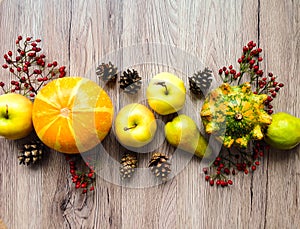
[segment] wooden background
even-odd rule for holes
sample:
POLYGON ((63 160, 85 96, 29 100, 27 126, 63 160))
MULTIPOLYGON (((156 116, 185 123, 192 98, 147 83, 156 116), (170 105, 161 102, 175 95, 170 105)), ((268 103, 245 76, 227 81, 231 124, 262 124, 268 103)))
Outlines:
MULTIPOLYGON (((18 35, 38 37, 42 39, 42 47, 49 61, 55 59, 62 65, 66 65, 69 75, 80 75, 97 80, 90 72, 94 70, 100 59, 108 53, 123 47, 154 42, 174 46, 195 56, 216 73, 222 65, 236 64, 242 46, 250 40, 254 40, 263 48, 264 68, 274 72, 286 85, 275 103, 275 112, 284 111, 300 117, 299 103, 300 67, 299 61, 300 51, 300 0, 196 0, 169 1, 153 0, 146 1, 134 0, 88 0, 39 0, 2 0, 0 4, 0 53, 5 53, 9 50, 13 50, 15 40, 18 35)), ((184 169, 166 184, 145 188, 132 188, 116 185, 98 176, 96 191, 86 196, 74 190, 68 173, 69 169, 63 154, 52 151, 41 164, 31 167, 19 166, 17 159, 18 143, 0 138, 0 218, 11 229, 56 228, 300 228, 300 214, 300 150, 299 146, 290 151, 272 150, 264 159, 262 164, 254 174, 250 173, 246 176, 240 174, 234 178, 235 185, 226 189, 211 187, 204 181, 204 176, 199 168, 200 160, 193 157, 184 169)), ((116 160, 124 149, 116 143, 112 133, 102 143, 116 160)), ((120 96, 116 89, 110 87, 108 91, 117 109, 134 100, 126 96, 120 96)), ((122 53, 123 57, 127 61, 139 55, 146 54, 144 49, 139 53, 122 53)), ((144 154, 140 156, 140 167, 146 166, 149 155, 144 154)), ((1 70, 1 80, 9 82, 8 71, 1 70)), ((173 149, 163 144, 159 150, 172 152, 173 149)), ((191 98, 195 105, 198 113, 202 103, 191 98)), ((144 69, 140 69, 147 80, 151 75, 144 69)), ((188 107, 186 111, 193 115, 194 111, 188 107)), ((177 58, 170 48, 170 57, 177 58)))

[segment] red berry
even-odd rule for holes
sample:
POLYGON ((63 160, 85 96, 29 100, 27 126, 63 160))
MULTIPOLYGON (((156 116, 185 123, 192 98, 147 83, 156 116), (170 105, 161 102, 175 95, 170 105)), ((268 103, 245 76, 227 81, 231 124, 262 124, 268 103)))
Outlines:
POLYGON ((14 73, 14 69, 12 68, 9 69, 11 73, 14 73))
POLYGON ((261 48, 257 48, 257 50, 259 53, 263 51, 262 50, 261 48))
POLYGON ((228 176, 230 174, 230 170, 227 168, 225 168, 224 170, 224 174, 225 172, 228 176))
POLYGON ((260 165, 260 162, 259 161, 255 161, 255 165, 260 165))
POLYGON ((36 47, 38 45, 34 42, 30 44, 32 45, 30 46, 36 47))
POLYGON ((231 185, 233 184, 233 181, 232 180, 228 180, 228 184, 231 185))
POLYGON ((90 178, 94 177, 93 176, 93 173, 89 173, 88 176, 90 178))
POLYGON ((271 102, 273 100, 269 95, 267 98, 267 101, 271 102))
POLYGON ((57 61, 55 61, 52 63, 55 68, 57 65, 57 61))
POLYGON ((277 86, 282 87, 285 85, 283 83, 278 83, 280 84, 277 86))
POLYGON ((92 186, 91 188, 90 186, 90 191, 94 191, 94 186, 92 186))
POLYGON ((238 60, 238 63, 242 63, 242 59, 240 57, 238 60))
POLYGON ((34 97, 36 95, 34 93, 30 93, 30 97, 34 97))
POLYGON ((84 189, 82 192, 82 194, 86 194, 87 193, 87 189, 84 189))
POLYGON ((268 75, 269 77, 273 77, 273 73, 271 72, 269 72, 268 75))
POLYGON ((268 105, 268 109, 272 109, 274 107, 272 105, 268 105))
POLYGON ((243 51, 244 53, 248 51, 248 47, 244 46, 243 49, 243 51))
POLYGON ((262 70, 258 70, 257 73, 257 75, 262 76, 263 75, 263 71, 262 70))
POLYGON ((252 171, 255 171, 256 170, 256 166, 254 165, 251 167, 252 171))
POLYGON ((31 39, 31 37, 27 37, 26 40, 26 41, 30 41, 31 39))
POLYGON ((248 46, 253 46, 253 42, 254 41, 250 40, 247 45, 248 46))
POLYGON ((251 59, 249 62, 250 65, 253 65, 255 62, 255 60, 251 59))
POLYGON ((7 64, 3 64, 2 66, 4 69, 8 68, 8 65, 7 64))
POLYGON ((73 169, 71 169, 70 172, 71 174, 75 174, 76 171, 73 169))
POLYGON ((0 82, 0 87, 4 87, 5 85, 5 83, 4 82, 0 82))
POLYGON ((262 57, 258 57, 258 61, 260 62, 264 59, 262 57))
POLYGON ((19 35, 18 38, 18 40, 22 40, 22 36, 19 35))
POLYGON ((21 56, 24 56, 26 54, 25 51, 22 50, 20 53, 21 56))
POLYGON ((203 168, 204 175, 205 174, 209 173, 208 172, 208 169, 207 168, 203 168))
POLYGON ((12 56, 12 51, 8 51, 8 55, 11 56, 12 56))
POLYGON ((86 188, 87 187, 87 183, 82 183, 81 186, 81 188, 86 188))
POLYGON ((217 179, 216 184, 218 187, 221 183, 221 181, 219 180, 218 181, 217 179))
POLYGON ((225 185, 225 181, 221 180, 220 182, 222 187, 223 187, 227 186, 225 185))
POLYGON ((209 182, 212 187, 214 184, 214 180, 211 179, 209 182))
POLYGON ((248 170, 246 168, 244 171, 245 174, 248 174, 248 170))
POLYGON ((36 39, 36 42, 41 42, 41 39, 36 39))
POLYGON ((268 114, 270 114, 270 116, 273 112, 273 110, 268 110, 268 114))
POLYGON ((205 175, 205 179, 207 182, 210 178, 211 177, 207 175, 206 177, 205 175))
POLYGON ((43 53, 42 55, 41 53, 40 58, 45 58, 46 57, 43 53))
POLYGON ((48 63, 47 67, 52 67, 52 63, 48 63))
POLYGON ((80 183, 78 184, 77 185, 76 183, 75 188, 78 189, 81 187, 80 183))

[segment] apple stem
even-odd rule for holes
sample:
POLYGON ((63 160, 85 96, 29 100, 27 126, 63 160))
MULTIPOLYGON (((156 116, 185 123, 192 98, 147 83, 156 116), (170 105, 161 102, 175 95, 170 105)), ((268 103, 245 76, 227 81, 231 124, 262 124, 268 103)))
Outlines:
POLYGON ((157 82, 156 85, 159 85, 165 88, 166 92, 165 90, 165 95, 168 95, 169 94, 168 89, 165 83, 166 82, 157 82))
POLYGON ((8 104, 6 104, 6 112, 4 117, 7 119, 9 118, 8 113, 8 104))
POLYGON ((127 131, 136 127, 137 125, 138 124, 134 124, 134 126, 130 127, 124 127, 124 131, 127 131))

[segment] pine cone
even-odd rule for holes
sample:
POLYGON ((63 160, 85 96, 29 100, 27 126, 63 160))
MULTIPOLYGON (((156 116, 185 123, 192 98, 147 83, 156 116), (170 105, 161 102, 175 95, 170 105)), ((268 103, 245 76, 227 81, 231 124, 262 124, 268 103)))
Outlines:
POLYGON ((149 167, 156 177, 160 177, 163 181, 166 181, 168 178, 169 173, 171 172, 170 166, 169 157, 162 153, 154 153, 149 163, 149 167))
POLYGON ((137 92, 141 87, 142 81, 141 83, 141 78, 136 70, 132 69, 132 71, 128 69, 128 70, 123 72, 123 75, 121 75, 119 83, 120 83, 120 88, 123 89, 125 93, 134 94, 138 93, 137 92))
POLYGON ((123 179, 130 178, 133 174, 135 171, 136 166, 137 168, 137 160, 136 156, 128 153, 121 158, 121 164, 120 168, 121 178, 123 179))
POLYGON ((107 64, 103 63, 96 68, 96 73, 103 81, 107 82, 111 82, 116 80, 117 76, 117 67, 116 67, 110 62, 107 64))
POLYGON ((42 159, 42 155, 44 150, 44 144, 39 141, 33 141, 31 142, 23 145, 23 148, 20 150, 18 158, 19 160, 19 164, 23 164, 28 166, 28 165, 36 163, 37 161, 42 159))
POLYGON ((190 91, 196 95, 201 95, 206 94, 207 90, 210 88, 212 81, 212 71, 206 67, 203 71, 199 71, 195 73, 194 74, 193 76, 188 78, 189 80, 190 91))

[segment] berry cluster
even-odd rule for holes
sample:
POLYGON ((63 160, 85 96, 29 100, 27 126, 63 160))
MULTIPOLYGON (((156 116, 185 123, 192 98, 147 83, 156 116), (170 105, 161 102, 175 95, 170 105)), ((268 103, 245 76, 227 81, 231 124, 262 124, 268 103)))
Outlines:
POLYGON ((6 85, 1 80, 0 85, 4 92, 5 93, 19 93, 31 98, 34 98, 40 88, 44 85, 49 81, 55 78, 61 78, 66 75, 65 66, 59 67, 57 61, 46 63, 46 56, 40 53, 42 49, 38 46, 42 39, 33 39, 32 37, 28 37, 24 39, 19 35, 16 41, 17 54, 14 56, 12 51, 8 51, 4 56, 5 61, 6 63, 2 65, 3 69, 8 70, 17 80, 11 80, 10 84, 6 85))
POLYGON ((70 169, 70 173, 72 177, 72 182, 75 184, 75 188, 78 189, 82 189, 82 194, 84 194, 88 192, 88 190, 93 191, 96 180, 95 174, 94 167, 91 163, 87 162, 85 162, 84 166, 86 167, 83 169, 88 171, 83 171, 79 170, 77 166, 76 167, 76 162, 78 158, 74 158, 72 159, 68 156, 66 156, 66 161, 70 162, 69 163, 70 169))
POLYGON ((235 175, 239 172, 242 172, 247 175, 251 171, 255 171, 260 164, 260 159, 264 156, 265 152, 269 150, 269 146, 266 145, 262 142, 257 141, 253 142, 252 151, 248 152, 245 150, 240 150, 234 153, 232 149, 227 149, 227 151, 222 151, 218 156, 213 162, 209 168, 203 168, 204 175, 206 173, 205 179, 212 187, 215 183, 218 186, 225 187, 233 184, 233 181, 227 178, 230 175, 235 175), (212 174, 208 175, 209 170, 213 170, 212 174))
POLYGON ((280 89, 284 84, 276 81, 277 77, 273 76, 273 73, 268 73, 268 77, 264 77, 264 71, 260 68, 259 64, 264 59, 260 55, 262 48, 256 48, 256 43, 250 41, 247 45, 243 47, 242 55, 237 61, 239 65, 239 71, 235 70, 231 64, 228 68, 224 66, 223 68, 219 69, 219 74, 221 77, 223 82, 225 83, 233 84, 235 81, 239 85, 243 76, 248 75, 250 78, 250 83, 257 83, 253 93, 258 94, 263 94, 263 93, 268 95, 268 99, 265 103, 267 112, 271 115, 273 112, 271 102, 276 96, 280 89))

